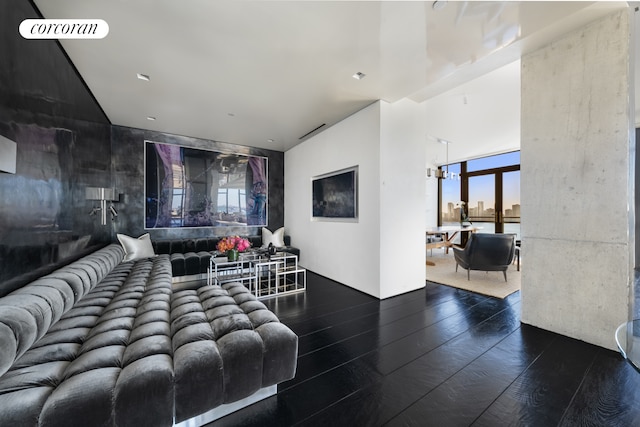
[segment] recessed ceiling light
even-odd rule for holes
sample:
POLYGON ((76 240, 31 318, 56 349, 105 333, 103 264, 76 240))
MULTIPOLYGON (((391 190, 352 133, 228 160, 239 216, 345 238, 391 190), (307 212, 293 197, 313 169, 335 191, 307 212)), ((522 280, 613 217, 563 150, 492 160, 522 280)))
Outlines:
POLYGON ((137 73, 137 78, 144 81, 150 81, 150 77, 147 75, 139 73, 137 73))
POLYGON ((274 139, 268 139, 267 142, 269 143, 273 143, 274 141, 274 139))
POLYGON ((156 119, 156 117, 150 116, 149 117, 148 115, 147 120, 151 121, 155 121, 156 119))
POLYGON ((361 72, 358 72, 354 74, 351 76, 355 79, 359 80, 363 79, 366 75, 365 74, 361 72))
POLYGON ((448 2, 446 1, 448 0, 437 0, 433 2, 432 6, 433 10, 441 10, 445 8, 448 2))

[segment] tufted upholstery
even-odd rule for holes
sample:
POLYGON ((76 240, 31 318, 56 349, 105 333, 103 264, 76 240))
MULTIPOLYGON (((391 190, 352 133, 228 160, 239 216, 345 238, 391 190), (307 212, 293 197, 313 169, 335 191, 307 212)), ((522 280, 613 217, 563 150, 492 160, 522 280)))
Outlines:
POLYGON ((172 299, 171 328, 173 339, 174 363, 176 367, 176 423, 190 418, 222 403, 230 403, 252 394, 261 388, 275 384, 294 376, 297 356, 297 336, 278 321, 277 317, 260 302, 240 283, 230 283, 222 286, 207 286, 194 290, 186 290, 175 292, 172 299))
MULTIPOLYGON (((179 239, 175 239, 153 240, 152 243, 156 254, 168 254, 170 257, 173 277, 188 276, 202 274, 206 273, 209 266, 210 257, 216 253, 216 246, 221 237, 211 237, 213 238, 179 239)), ((300 249, 290 246, 291 241, 290 236, 284 236, 284 242, 286 246, 282 247, 281 250, 300 256, 300 249)), ((250 241, 252 248, 260 248, 262 244, 262 236, 245 236, 250 241)))
MULTIPOLYGON (((166 256, 158 258, 120 264, 123 252, 119 245, 112 245, 17 290, 0 301, 0 324, 14 331, 16 354, 2 354, 3 375, 0 379, 0 424, 56 426, 85 425, 126 425, 151 419, 157 425, 170 425, 173 409, 173 373, 169 318, 171 290, 170 279, 171 272, 166 256), (150 412, 140 414, 140 400, 143 395, 150 412)), ((13 342, 8 336, 3 335, 2 342, 13 342)))
POLYGON ((224 403, 244 398, 260 388, 292 378, 295 372, 298 338, 240 284, 230 284, 225 287, 205 287, 198 290, 173 292, 171 286, 171 267, 168 254, 133 262, 121 263, 124 253, 119 245, 113 244, 39 279, 0 300, 0 426, 148 425, 165 426, 192 417, 224 403))
POLYGON ((89 292, 101 280, 121 262, 124 252, 119 245, 111 245, 27 285, 0 299, 0 341, 3 345, 0 351, 0 374, 4 374, 14 363, 21 356, 39 339, 65 314, 89 292))

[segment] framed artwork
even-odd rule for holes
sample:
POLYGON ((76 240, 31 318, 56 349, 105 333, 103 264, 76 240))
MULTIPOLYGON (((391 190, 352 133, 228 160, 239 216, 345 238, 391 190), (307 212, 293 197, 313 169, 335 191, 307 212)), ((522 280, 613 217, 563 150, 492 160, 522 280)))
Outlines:
POLYGON ((268 180, 268 158, 262 157, 207 150, 149 141, 145 141, 145 229, 196 227, 267 226, 268 180))
POLYGON ((358 166, 352 167, 321 175, 312 178, 312 220, 358 222, 358 166))

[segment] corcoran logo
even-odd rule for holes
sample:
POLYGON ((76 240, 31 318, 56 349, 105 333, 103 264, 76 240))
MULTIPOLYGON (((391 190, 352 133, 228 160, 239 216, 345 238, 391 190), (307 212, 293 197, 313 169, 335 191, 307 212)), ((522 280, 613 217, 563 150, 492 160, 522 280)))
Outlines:
POLYGON ((22 21, 19 27, 19 31, 22 36, 27 39, 100 39, 105 37, 109 31, 109 25, 104 20, 98 19, 27 19, 22 21))

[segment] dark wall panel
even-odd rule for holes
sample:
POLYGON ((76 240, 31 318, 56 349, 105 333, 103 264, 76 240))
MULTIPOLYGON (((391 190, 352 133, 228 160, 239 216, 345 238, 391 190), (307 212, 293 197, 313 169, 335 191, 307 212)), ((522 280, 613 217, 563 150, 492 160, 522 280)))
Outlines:
POLYGON ((42 123, 41 117, 36 120, 23 119, 9 123, 9 131, 4 121, 2 134, 17 143, 16 174, 0 173, 0 295, 19 286, 37 276, 73 259, 90 247, 103 245, 111 240, 111 229, 100 226, 95 217, 90 217, 91 202, 85 201, 85 190, 87 186, 109 185, 111 180, 110 147, 110 126, 85 122, 76 122, 72 126, 62 127, 42 123))
POLYGON ((0 1, 0 51, 1 55, 0 76, 0 98, 3 104, 13 110, 21 110, 52 117, 64 117, 99 123, 109 123, 108 119, 72 65, 56 40, 28 40, 21 37, 18 31, 19 24, 25 19, 42 17, 29 1, 25 0, 0 1))
POLYGON ((0 173, 0 296, 78 256, 86 251, 104 244, 111 240, 111 230, 97 226, 95 219, 88 216, 90 208, 84 198, 85 186, 108 185, 111 181, 111 130, 110 123, 56 41, 46 40, 25 40, 18 33, 19 24, 24 19, 41 17, 29 1, 0 1, 0 50, 2 57, 0 64, 0 134, 17 143, 16 174, 0 173))

